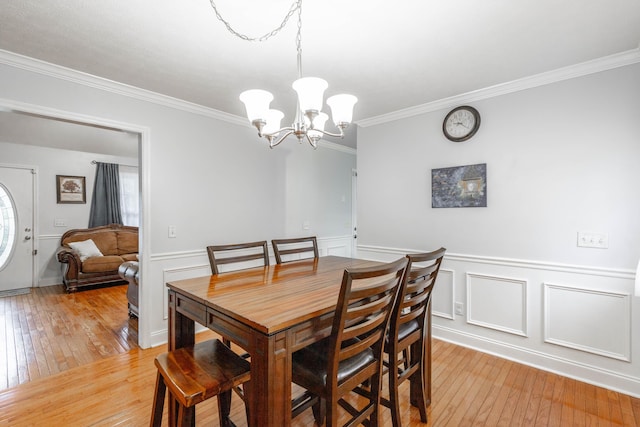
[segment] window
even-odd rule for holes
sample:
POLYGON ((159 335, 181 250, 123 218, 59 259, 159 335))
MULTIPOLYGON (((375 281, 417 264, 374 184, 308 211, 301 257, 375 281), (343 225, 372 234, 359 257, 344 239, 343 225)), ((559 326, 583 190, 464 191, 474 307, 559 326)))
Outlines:
POLYGON ((119 165, 119 176, 120 206, 123 225, 139 227, 139 183, 138 168, 133 166, 119 165))
POLYGON ((15 245, 16 235, 16 212, 10 196, 6 188, 0 184, 0 270, 4 268, 7 265, 15 245))

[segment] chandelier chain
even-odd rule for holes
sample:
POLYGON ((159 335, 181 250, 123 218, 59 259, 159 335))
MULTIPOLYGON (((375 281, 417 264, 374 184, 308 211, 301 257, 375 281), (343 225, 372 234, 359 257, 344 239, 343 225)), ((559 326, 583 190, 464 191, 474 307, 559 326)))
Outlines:
MULTIPOLYGON (((302 0, 298 0, 294 1, 280 25, 276 28, 259 37, 251 37, 238 32, 232 28, 231 24, 223 18, 219 12, 214 0, 210 0, 210 3, 215 13, 217 19, 224 24, 229 32, 237 37, 246 41, 252 41, 263 42, 278 34, 286 25, 291 17, 296 11, 301 9, 302 0)), ((299 44, 300 36, 300 28, 301 24, 299 19, 298 28, 298 49, 300 50, 299 44)))

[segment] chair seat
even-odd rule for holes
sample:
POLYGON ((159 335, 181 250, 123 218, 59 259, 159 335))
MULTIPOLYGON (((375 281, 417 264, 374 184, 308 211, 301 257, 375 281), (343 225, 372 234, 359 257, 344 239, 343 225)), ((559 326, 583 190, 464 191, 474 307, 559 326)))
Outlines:
MULTIPOLYGON (((328 360, 331 355, 328 346, 330 339, 326 338, 300 350, 293 353, 293 369, 292 374, 294 382, 301 385, 311 391, 325 388, 327 379, 327 370, 328 360)), ((368 347, 366 350, 350 358, 344 360, 339 363, 337 379, 339 384, 368 365, 376 362, 373 351, 368 347)), ((345 340, 345 345, 351 345, 359 340, 356 339, 345 340)))
MULTIPOLYGON (((416 331, 420 329, 420 324, 417 320, 413 320, 399 326, 398 335, 398 340, 399 342, 406 338, 411 334, 416 331)), ((388 353, 389 349, 390 344, 388 335, 385 344, 385 351, 388 353)))
POLYGON ((192 347, 182 348, 156 356, 155 363, 172 395, 179 400, 183 406, 190 407, 209 398, 220 394, 249 380, 250 376, 250 364, 231 350, 219 340, 215 339, 196 344, 192 347))

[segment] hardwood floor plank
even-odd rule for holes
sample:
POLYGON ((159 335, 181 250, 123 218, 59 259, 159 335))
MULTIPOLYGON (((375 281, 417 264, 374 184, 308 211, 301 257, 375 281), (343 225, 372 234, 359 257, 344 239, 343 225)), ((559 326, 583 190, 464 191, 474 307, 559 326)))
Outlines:
POLYGON ((553 397, 553 393, 556 379, 556 374, 545 372, 543 373, 544 383, 540 400, 534 421, 531 425, 542 426, 550 425, 549 420, 553 397))
POLYGON ((561 399, 563 404, 561 412, 561 425, 574 425, 574 411, 575 405, 574 401, 575 397, 575 388, 576 384, 575 380, 571 379, 567 379, 565 382, 561 399))
POLYGON ((517 377, 518 377, 521 367, 520 365, 512 363, 507 364, 509 372, 499 390, 497 397, 485 422, 485 425, 491 425, 495 426, 497 425, 509 398, 509 396, 513 394, 512 389, 517 377))
POLYGON ((563 391, 565 384, 565 380, 569 380, 564 377, 557 377, 554 386, 551 407, 549 415, 549 426, 560 426, 562 409, 563 403, 562 399, 563 391))
POLYGON ((487 380, 489 387, 489 389, 482 401, 474 419, 473 420, 471 425, 485 425, 488 418, 498 397, 504 383, 509 372, 509 366, 507 361, 503 359, 493 358, 490 363, 493 365, 491 375, 487 380))
POLYGON ((535 421, 542 402, 546 376, 546 373, 542 371, 534 370, 535 377, 531 389, 531 393, 530 397, 526 403, 526 408, 523 415, 523 425, 527 426, 531 426, 535 425, 535 421))

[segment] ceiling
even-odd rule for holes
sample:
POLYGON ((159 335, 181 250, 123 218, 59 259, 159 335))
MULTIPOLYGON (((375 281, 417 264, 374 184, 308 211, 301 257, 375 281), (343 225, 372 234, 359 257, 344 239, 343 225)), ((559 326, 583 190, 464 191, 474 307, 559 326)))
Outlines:
MULTIPOLYGON (((487 0, 409 0, 392 2, 371 0, 304 0, 302 33, 303 75, 323 77, 330 84, 325 96, 345 92, 358 96, 354 117, 355 122, 458 95, 637 48, 640 41, 640 0, 487 0)), ((283 123, 292 122, 295 99, 290 83, 297 78, 295 39, 297 27, 295 14, 281 32, 264 43, 248 42, 232 35, 216 17, 209 0, 122 0, 100 1, 72 0, 0 0, 0 49, 6 50, 243 117, 244 108, 237 95, 245 89, 260 88, 274 92, 272 107, 286 112, 283 123)), ((255 38, 279 26, 294 0, 214 0, 222 16, 239 32, 255 38)))

